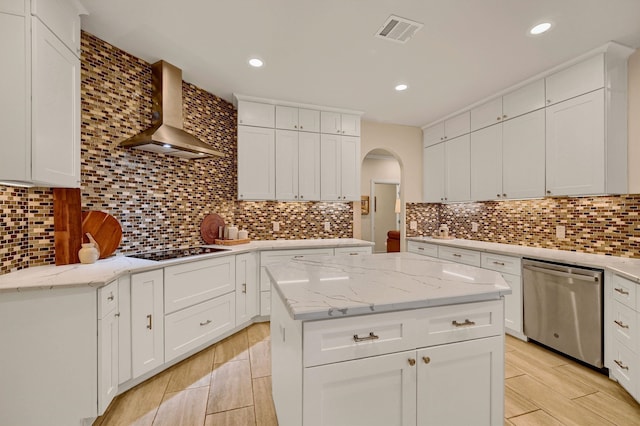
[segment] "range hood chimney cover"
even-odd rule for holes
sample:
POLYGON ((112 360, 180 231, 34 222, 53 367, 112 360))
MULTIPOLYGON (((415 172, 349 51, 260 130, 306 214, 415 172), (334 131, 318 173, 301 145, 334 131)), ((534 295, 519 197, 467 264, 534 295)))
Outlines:
POLYGON ((205 158, 213 156, 225 156, 220 152, 213 150, 211 146, 201 141, 183 129, 182 96, 182 70, 162 60, 152 64, 153 88, 153 123, 150 128, 135 136, 120 142, 121 146, 185 158, 192 159, 205 158))

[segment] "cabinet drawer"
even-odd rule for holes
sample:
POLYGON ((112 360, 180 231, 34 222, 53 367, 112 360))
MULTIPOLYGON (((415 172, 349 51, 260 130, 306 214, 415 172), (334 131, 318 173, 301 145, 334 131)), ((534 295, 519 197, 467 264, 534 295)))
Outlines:
POLYGON ((103 318, 117 307, 118 303, 118 281, 116 280, 99 289, 98 294, 98 318, 103 318))
POLYGON ((638 309, 637 308, 636 303, 636 296, 638 284, 632 281, 615 274, 613 276, 613 284, 612 288, 613 298, 634 310, 638 309))
POLYGON ((628 348, 614 338, 612 345, 613 346, 612 355, 612 364, 609 366, 611 375, 616 378, 619 383, 623 387, 636 398, 638 397, 638 365, 640 365, 640 358, 628 348))
POLYGON ((212 340, 235 327, 235 294, 231 293, 193 306, 165 317, 165 363, 212 340))
POLYGON ((304 366, 306 367, 353 359, 363 358, 400 351, 416 347, 415 334, 415 312, 405 311, 379 314, 369 317, 353 317, 307 322, 303 323, 304 366))
POLYGON ((429 346, 498 335, 502 333, 504 319, 502 299, 493 301, 474 303, 461 305, 437 307, 418 311, 417 320, 417 332, 418 346, 429 346))
POLYGON ((165 301, 165 313, 170 313, 235 290, 235 256, 226 256, 221 258, 209 259, 164 268, 165 301))
POLYGON ((372 252, 372 247, 340 247, 334 249, 334 254, 337 255, 354 255, 371 254, 372 252))
POLYGON ((423 243, 412 241, 407 242, 407 251, 418 254, 438 258, 438 246, 434 244, 423 243))
POLYGON ((481 253, 481 265, 483 268, 493 270, 498 272, 511 274, 514 275, 521 275, 521 258, 487 253, 481 253))
POLYGON ((271 289, 271 283, 267 272, 265 266, 298 258, 301 258, 307 255, 325 255, 334 256, 334 248, 325 248, 323 249, 311 249, 289 250, 266 252, 261 252, 260 285, 262 291, 267 291, 271 289))
POLYGON ((438 249, 438 257, 442 259, 450 260, 456 262, 479 267, 481 263, 480 258, 480 253, 475 251, 463 249, 440 246, 438 249))
POLYGON ((613 301, 613 322, 611 325, 615 338, 633 351, 638 353, 638 314, 634 310, 623 304, 617 301, 613 301))

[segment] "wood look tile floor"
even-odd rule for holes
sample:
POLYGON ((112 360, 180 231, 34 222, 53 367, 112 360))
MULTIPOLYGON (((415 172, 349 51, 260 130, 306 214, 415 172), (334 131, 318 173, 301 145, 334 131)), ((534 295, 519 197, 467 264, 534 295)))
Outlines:
MULTIPOLYGON (((104 415, 96 420, 93 426, 160 426, 277 426, 277 421, 271 394, 269 323, 257 323, 204 350, 117 397, 104 415)), ((640 425, 640 405, 619 385, 600 374, 538 346, 507 336, 505 348, 505 425, 527 426, 540 425, 614 425, 625 426, 640 425)))

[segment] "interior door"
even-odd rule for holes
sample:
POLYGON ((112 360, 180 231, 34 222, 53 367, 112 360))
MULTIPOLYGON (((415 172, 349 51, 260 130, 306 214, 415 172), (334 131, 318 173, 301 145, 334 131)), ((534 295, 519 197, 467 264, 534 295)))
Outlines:
POLYGON ((398 191, 398 184, 375 183, 374 214, 374 241, 375 243, 374 252, 379 253, 386 252, 386 247, 387 231, 399 229, 399 225, 397 222, 397 215, 395 212, 395 203, 398 191))

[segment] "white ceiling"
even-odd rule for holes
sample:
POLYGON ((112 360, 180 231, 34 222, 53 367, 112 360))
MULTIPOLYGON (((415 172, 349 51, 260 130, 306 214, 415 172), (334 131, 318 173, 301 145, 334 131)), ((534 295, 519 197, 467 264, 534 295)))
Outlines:
POLYGON ((636 48, 640 47, 640 0, 179 0, 80 0, 90 14, 82 19, 83 29, 116 46, 149 62, 163 59, 183 69, 183 79, 231 102, 233 93, 364 111, 364 119, 416 126, 425 125, 505 88, 612 40, 636 48), (373 37, 376 31, 392 13, 425 24, 407 44, 399 44, 373 37), (527 34, 532 25, 549 19, 556 25, 546 35, 534 37, 527 34), (266 65, 261 70, 248 67, 247 60, 253 55, 261 56, 266 65), (404 92, 395 92, 394 85, 404 81, 410 88, 404 92))

